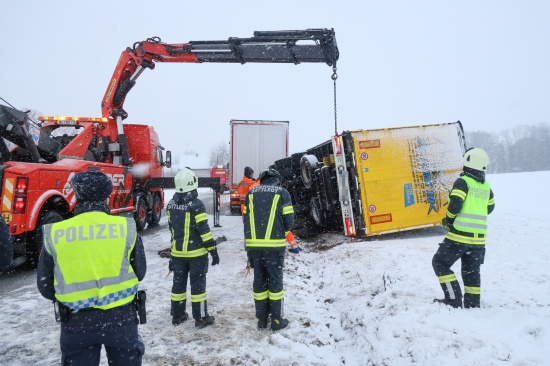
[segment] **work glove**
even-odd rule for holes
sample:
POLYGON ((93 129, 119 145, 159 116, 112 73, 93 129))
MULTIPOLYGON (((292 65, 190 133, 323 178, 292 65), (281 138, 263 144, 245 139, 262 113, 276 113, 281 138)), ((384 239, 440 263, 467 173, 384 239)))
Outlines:
POLYGON ((171 258, 169 261, 168 268, 170 272, 173 272, 173 262, 171 258))
POLYGON ((211 265, 214 266, 219 264, 220 262, 219 256, 217 252, 217 249, 215 249, 209 252, 212 258, 212 260, 211 265))
POLYGON ((447 229, 450 229, 452 227, 452 223, 450 219, 448 217, 444 217, 441 221, 441 226, 442 226, 447 229))
POLYGON ((296 246, 297 247, 289 248, 289 252, 296 253, 296 254, 300 252, 301 249, 300 248, 296 246))

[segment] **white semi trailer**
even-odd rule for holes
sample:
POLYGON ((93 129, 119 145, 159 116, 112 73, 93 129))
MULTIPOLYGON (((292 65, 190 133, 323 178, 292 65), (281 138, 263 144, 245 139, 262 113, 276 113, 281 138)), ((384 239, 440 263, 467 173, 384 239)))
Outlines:
POLYGON ((251 120, 238 120, 234 119, 230 121, 231 138, 230 147, 231 151, 230 180, 232 186, 230 198, 230 205, 231 211, 240 212, 240 207, 239 196, 237 192, 237 186, 244 176, 244 168, 248 166, 254 170, 255 179, 264 170, 268 169, 277 160, 288 157, 288 141, 289 121, 251 120))

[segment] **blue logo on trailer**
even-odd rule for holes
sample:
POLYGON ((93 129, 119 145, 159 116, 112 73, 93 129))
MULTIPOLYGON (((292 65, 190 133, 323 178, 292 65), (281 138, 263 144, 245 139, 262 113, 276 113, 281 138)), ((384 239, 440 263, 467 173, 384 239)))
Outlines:
POLYGON ((415 203, 414 198, 412 183, 408 183, 404 185, 404 206, 407 207, 408 207, 414 204, 415 203))
POLYGON ((433 211, 437 212, 435 197, 435 193, 433 189, 433 184, 430 170, 429 169, 429 163, 427 159, 422 156, 425 151, 425 146, 428 144, 422 139, 417 136, 417 141, 420 155, 421 155, 420 161, 421 163, 422 172, 426 189, 426 194, 429 205, 428 215, 433 211))

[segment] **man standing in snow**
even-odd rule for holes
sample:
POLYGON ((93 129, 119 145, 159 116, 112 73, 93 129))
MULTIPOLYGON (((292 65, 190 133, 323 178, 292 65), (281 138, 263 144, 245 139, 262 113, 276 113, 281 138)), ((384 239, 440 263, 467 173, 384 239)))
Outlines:
POLYGON ((107 175, 98 171, 79 172, 71 179, 77 203, 74 209, 75 217, 59 222, 43 226, 43 248, 37 268, 37 286, 43 297, 56 301, 56 319, 62 323, 60 340, 63 365, 100 365, 101 346, 104 345, 110 365, 141 365, 145 347, 138 334, 138 320, 134 299, 138 289, 138 282, 144 278, 146 271, 146 259, 144 249, 133 219, 110 215, 109 201, 113 186, 107 175))
POLYGON ((254 173, 253 169, 248 166, 244 168, 244 176, 238 185, 237 190, 239 194, 242 215, 244 215, 244 208, 246 196, 252 186, 258 182, 253 178, 254 173))
POLYGON ((172 245, 171 249, 170 270, 174 272, 171 300, 171 306, 172 324, 176 326, 188 319, 188 315, 185 311, 186 307, 186 298, 187 280, 189 276, 191 291, 192 314, 195 321, 195 328, 203 328, 214 323, 216 317, 208 315, 206 295, 206 275, 208 271, 208 252, 212 258, 212 266, 219 264, 220 260, 217 251, 216 245, 208 224, 208 220, 204 204, 197 196, 198 178, 192 170, 185 168, 177 173, 174 179, 176 192, 167 206, 167 213, 172 245))
POLYGON ((258 329, 267 328, 269 314, 271 313, 271 330, 279 330, 285 328, 288 324, 288 320, 283 318, 283 271, 286 242, 286 236, 292 227, 294 219, 294 213, 290 195, 287 190, 281 187, 282 177, 275 169, 268 169, 260 175, 260 185, 255 186, 251 189, 246 197, 246 203, 244 209, 244 224, 245 244, 254 272, 253 288, 258 329))
POLYGON ((466 151, 463 157, 464 171, 454 184, 449 196, 450 199, 446 216, 442 221, 442 225, 450 230, 433 258, 432 264, 445 295, 445 299, 435 299, 434 301, 458 308, 463 306, 461 287, 451 267, 457 260, 461 258, 461 271, 464 284, 464 308, 480 308, 480 267, 484 261, 487 230, 487 217, 495 208, 494 196, 489 184, 485 179, 485 172, 490 159, 484 149, 472 148, 466 151))

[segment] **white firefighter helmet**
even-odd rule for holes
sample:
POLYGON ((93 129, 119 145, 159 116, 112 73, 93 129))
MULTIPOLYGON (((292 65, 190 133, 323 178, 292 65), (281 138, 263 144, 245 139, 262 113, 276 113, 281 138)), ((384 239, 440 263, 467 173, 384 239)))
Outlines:
POLYGON ((464 166, 473 169, 480 171, 486 171, 489 163, 489 158, 487 154, 483 149, 479 148, 471 148, 466 151, 463 157, 464 166))
POLYGON ((195 173, 191 169, 187 168, 183 168, 178 172, 174 178, 175 184, 176 192, 183 193, 192 191, 198 187, 198 179, 195 173))

